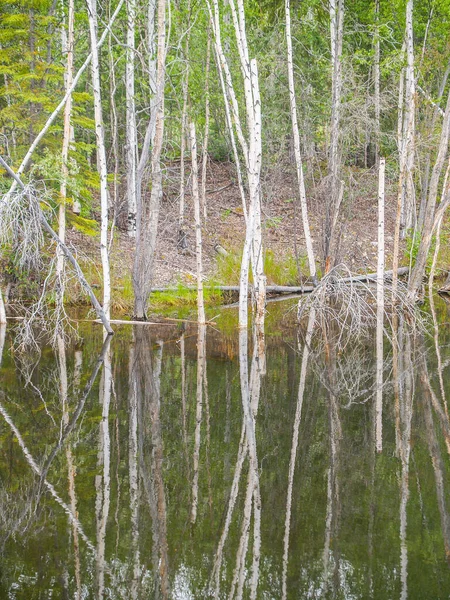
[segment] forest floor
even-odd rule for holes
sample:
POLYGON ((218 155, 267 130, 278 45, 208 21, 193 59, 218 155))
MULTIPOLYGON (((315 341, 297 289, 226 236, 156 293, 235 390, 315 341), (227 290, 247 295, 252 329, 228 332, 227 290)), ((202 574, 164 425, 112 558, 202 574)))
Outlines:
MULTIPOLYGON (((307 277, 307 265, 304 238, 298 199, 298 187, 293 166, 278 167, 265 173, 262 183, 262 217, 263 239, 269 284, 299 284, 296 264, 300 265, 303 277, 307 277)), ((245 223, 240 196, 232 164, 211 162, 208 169, 207 190, 207 222, 203 229, 203 262, 205 277, 229 285, 238 284, 239 271, 238 264, 245 234, 245 223), (215 248, 218 244, 229 253, 230 259, 220 259, 215 248), (221 267, 218 261, 228 263, 221 267)), ((339 224, 340 240, 338 256, 339 263, 344 263, 354 273, 375 272, 377 263, 377 175, 371 170, 354 168, 349 172, 351 184, 345 191, 339 224)), ((187 249, 179 248, 178 225, 179 203, 178 180, 179 165, 175 164, 169 168, 160 213, 154 287, 159 287, 195 283, 196 271, 194 213, 189 182, 186 187, 186 202, 185 225, 187 236, 187 249)), ((111 253, 111 268, 115 285, 130 285, 134 243, 123 230, 116 228, 111 253)), ((323 262, 322 244, 325 207, 324 195, 319 185, 310 184, 307 189, 312 238, 317 262, 323 262)), ((386 269, 391 267, 396 197, 394 187, 387 185, 385 224, 386 254, 386 269)), ((92 258, 98 253, 98 241, 73 230, 68 235, 68 240, 86 256, 92 258)))

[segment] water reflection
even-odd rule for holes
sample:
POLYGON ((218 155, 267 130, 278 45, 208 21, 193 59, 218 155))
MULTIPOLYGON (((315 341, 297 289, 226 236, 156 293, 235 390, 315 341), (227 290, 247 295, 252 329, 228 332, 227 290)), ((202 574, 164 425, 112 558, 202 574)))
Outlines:
POLYGON ((374 332, 342 344, 342 333, 312 310, 299 329, 278 320, 275 327, 243 330, 231 335, 204 326, 126 327, 104 342, 96 330, 85 331, 81 347, 57 343, 55 350, 45 347, 27 385, 15 363, 19 358, 10 350, 13 332, 0 330, 2 388, 0 392, 0 524, 2 559, 0 597, 147 598, 175 599, 206 598, 447 598, 450 587, 450 425, 447 407, 450 334, 442 320, 442 307, 436 303, 431 336, 414 328, 400 317, 394 348, 385 336, 381 379, 378 371, 374 332), (382 378, 382 413, 379 405, 382 378))

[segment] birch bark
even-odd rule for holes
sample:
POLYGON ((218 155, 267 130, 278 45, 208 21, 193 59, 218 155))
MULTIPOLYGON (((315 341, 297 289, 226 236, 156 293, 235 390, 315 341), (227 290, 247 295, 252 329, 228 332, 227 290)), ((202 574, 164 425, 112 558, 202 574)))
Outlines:
MULTIPOLYGON (((160 203, 162 195, 162 180, 161 157, 164 129, 164 93, 165 71, 165 38, 166 18, 165 20, 166 0, 158 0, 158 35, 156 95, 155 118, 155 134, 151 159, 152 185, 150 199, 144 202, 142 198, 139 199, 139 207, 137 217, 136 242, 136 248, 133 269, 133 283, 135 298, 134 312, 136 320, 146 320, 146 309, 149 295, 151 291, 160 203)), ((141 155, 140 168, 143 173, 143 164, 141 155)), ((152 137, 150 132, 147 137, 152 137)))
POLYGON ((188 12, 188 28, 185 40, 184 57, 185 61, 182 88, 183 104, 182 108, 181 125, 180 154, 180 180, 179 203, 179 223, 178 242, 179 248, 183 250, 187 247, 187 241, 186 232, 184 227, 185 205, 185 156, 187 128, 188 96, 189 84, 189 75, 190 67, 188 59, 189 55, 191 8, 191 0, 188 0, 187 10, 188 12))
POLYGON ((376 342, 376 359, 377 363, 376 370, 376 448, 378 452, 382 452, 382 410, 383 388, 383 335, 384 313, 384 278, 385 258, 384 235, 384 214, 385 192, 385 159, 380 157, 379 166, 378 214, 378 254, 377 277, 377 319, 376 342))
POLYGON ((300 144, 300 138, 297 117, 297 110, 293 66, 293 58, 291 28, 290 5, 290 0, 285 0, 286 34, 288 75, 292 124, 297 174, 302 218, 310 275, 315 286, 317 283, 317 278, 314 254, 309 224, 302 160, 300 144))
POLYGON ((374 101, 375 123, 375 159, 377 166, 379 162, 381 126, 380 121, 381 112, 380 89, 380 0, 375 0, 375 17, 376 21, 375 36, 374 70, 374 101))
POLYGON ((96 0, 86 0, 88 8, 88 12, 92 59, 92 80, 94 103, 95 128, 97 147, 97 167, 100 178, 101 225, 100 246, 103 274, 103 310, 108 320, 110 319, 110 312, 111 292, 108 247, 108 199, 107 176, 107 167, 101 101, 100 72, 97 35, 97 9, 96 0))
POLYGON ((128 217, 127 219, 128 235, 134 238, 136 235, 136 223, 137 201, 136 197, 137 173, 137 133, 135 103, 135 33, 136 5, 135 0, 127 0, 127 35, 125 79, 126 81, 126 133, 127 191, 128 217))
POLYGON ((328 223, 324 243, 325 273, 328 273, 331 267, 334 233, 341 201, 340 199, 342 184, 339 178, 340 168, 340 153, 339 146, 340 142, 341 116, 342 74, 342 67, 341 63, 342 55, 344 10, 344 0, 330 0, 329 6, 332 74, 332 100, 331 109, 330 142, 328 164, 328 175, 330 179, 330 195, 327 207, 327 219, 328 223))
MULTIPOLYGON (((68 176, 68 160, 71 130, 72 97, 70 93, 65 104, 64 113, 63 140, 62 151, 62 175, 60 187, 60 201, 58 211, 58 234, 61 240, 65 243, 67 182, 68 176)), ((68 4, 67 27, 67 37, 64 28, 62 35, 62 48, 66 55, 65 78, 65 87, 66 93, 71 88, 73 80, 73 56, 74 34, 74 0, 69 0, 68 4)), ((57 265, 56 272, 60 282, 61 297, 63 298, 64 292, 62 286, 62 279, 64 264, 64 255, 60 247, 61 246, 57 246, 57 265)))
POLYGON ((209 83, 210 67, 211 45, 211 29, 208 25, 207 53, 206 58, 205 89, 205 126, 203 139, 202 156, 201 196, 201 204, 203 212, 203 217, 206 223, 207 217, 206 186, 207 165, 208 157, 209 126, 210 116, 210 102, 209 83))

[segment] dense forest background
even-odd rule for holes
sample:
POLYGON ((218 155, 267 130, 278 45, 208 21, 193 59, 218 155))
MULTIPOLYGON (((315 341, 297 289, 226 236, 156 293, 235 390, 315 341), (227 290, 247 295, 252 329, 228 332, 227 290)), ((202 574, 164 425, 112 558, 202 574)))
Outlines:
MULTIPOLYGON (((285 254, 295 256, 298 277, 319 276, 349 257, 344 253, 345 226, 362 215, 355 234, 370 247, 370 213, 363 206, 376 206, 380 155, 386 159, 388 263, 392 253, 417 268, 410 279, 412 292, 416 294, 439 234, 442 238, 438 266, 448 268, 447 178, 449 111, 446 107, 450 72, 449 31, 450 3, 446 0, 409 1, 401 0, 329 0, 234 2, 131 0, 116 2, 38 0, 17 2, 2 0, 0 19, 0 148, 2 157, 23 179, 37 189, 42 209, 64 240, 66 223, 83 234, 74 238, 88 254, 101 256, 93 243, 83 247, 82 237, 100 235, 103 270, 108 260, 113 225, 130 240, 121 260, 134 251, 133 284, 135 296, 142 264, 150 265, 144 277, 158 283, 154 256, 158 223, 171 212, 177 215, 162 237, 172 237, 174 253, 192 252, 194 236, 191 133, 194 124, 202 227, 232 205, 226 193, 219 207, 208 203, 207 186, 221 190, 215 180, 218 164, 231 166, 227 172, 246 213, 245 196, 249 193, 249 215, 253 211, 252 187, 262 191, 263 214, 270 220, 262 239, 286 224, 299 231, 290 238, 285 254), (257 80, 261 116, 257 182, 251 166, 253 126, 248 107, 257 80), (280 216, 269 205, 277 201, 279 183, 296 174, 302 172, 289 201, 294 212, 280 216), (66 93, 67 99, 30 156, 28 151, 66 93), (257 65, 256 78, 246 80, 246 62, 257 65), (313 244, 308 252, 308 228, 308 210, 313 223, 313 244), (292 45, 293 89, 289 80, 289 38, 292 45), (86 60, 97 46, 99 55, 86 66, 86 60)), ((2 270, 5 282, 23 279, 23 266, 15 261, 16 245, 22 238, 3 222, 2 270)), ((6 195, 12 182, 3 176, 0 185, 6 195)), ((139 291, 145 306, 151 288, 139 291)), ((359 261, 349 266, 359 271, 366 265, 359 261)), ((239 254, 239 236, 232 250, 239 254)), ((241 244, 246 235, 241 219, 241 244)))

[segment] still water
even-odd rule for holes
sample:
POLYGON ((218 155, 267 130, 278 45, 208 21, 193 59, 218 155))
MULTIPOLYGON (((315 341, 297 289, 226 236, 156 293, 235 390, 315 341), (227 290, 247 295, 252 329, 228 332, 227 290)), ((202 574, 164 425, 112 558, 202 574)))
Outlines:
POLYGON ((235 598, 450 599, 450 428, 447 404, 450 396, 450 317, 445 303, 437 300, 437 325, 430 319, 425 333, 401 321, 397 354, 386 336, 384 344, 382 401, 376 402, 375 332, 344 342, 321 319, 298 326, 284 303, 270 307, 264 332, 239 333, 229 313, 218 318, 216 327, 172 322, 157 326, 118 326, 108 346, 97 324, 81 323, 79 341, 43 346, 39 352, 21 354, 14 349, 15 325, 9 325, 4 339, 0 383, 0 598, 25 600, 49 598, 174 599, 235 598))

